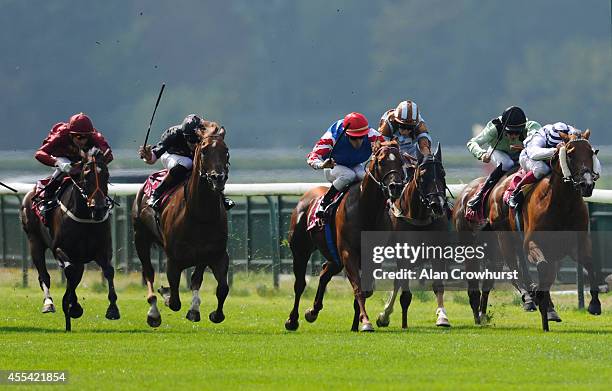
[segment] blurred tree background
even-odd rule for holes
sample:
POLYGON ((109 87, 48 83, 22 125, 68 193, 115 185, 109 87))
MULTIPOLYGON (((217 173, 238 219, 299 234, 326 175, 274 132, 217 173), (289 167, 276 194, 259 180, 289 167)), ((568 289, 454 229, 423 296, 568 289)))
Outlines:
POLYGON ((470 136, 472 124, 485 122, 511 104, 523 106, 529 117, 543 123, 563 120, 582 128, 591 127, 597 144, 612 144, 609 115, 612 108, 612 67, 609 1, 529 0, 460 0, 367 1, 363 0, 259 1, 237 0, 224 2, 191 0, 163 1, 40 1, 0 0, 0 115, 3 120, 1 149, 35 149, 54 122, 65 121, 73 112, 85 111, 116 148, 135 148, 141 144, 161 82, 168 83, 151 134, 155 140, 164 128, 181 120, 188 113, 195 112, 226 125, 231 147, 310 147, 331 122, 351 111, 363 111, 375 127, 382 113, 404 99, 415 99, 436 138, 446 144, 463 144, 470 136))

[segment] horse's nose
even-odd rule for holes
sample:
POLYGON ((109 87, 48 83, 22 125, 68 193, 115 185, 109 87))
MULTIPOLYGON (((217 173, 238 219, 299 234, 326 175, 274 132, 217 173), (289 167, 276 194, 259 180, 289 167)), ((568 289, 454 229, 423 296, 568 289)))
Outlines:
POLYGON ((399 198, 400 195, 403 187, 401 183, 395 182, 391 182, 388 187, 389 189, 390 196, 393 198, 399 198))

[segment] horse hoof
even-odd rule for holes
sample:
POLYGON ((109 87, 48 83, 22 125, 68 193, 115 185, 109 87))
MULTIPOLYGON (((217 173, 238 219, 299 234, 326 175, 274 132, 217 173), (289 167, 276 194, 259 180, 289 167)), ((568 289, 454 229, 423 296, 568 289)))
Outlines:
POLYGON ((199 311, 191 310, 189 310, 186 315, 186 318, 191 321, 194 322, 198 322, 201 320, 200 313, 199 311))
POLYGON ((382 313, 377 317, 376 321, 377 327, 388 327, 390 323, 390 319, 388 318, 385 319, 384 314, 382 313))
POLYGON ((286 330, 291 331, 295 331, 298 329, 299 325, 299 321, 297 320, 287 319, 286 323, 285 321, 285 326, 286 330))
POLYGON ((311 323, 315 322, 318 316, 318 312, 317 314, 313 309, 310 309, 305 312, 305 319, 310 323, 311 323))
POLYGON ((176 312, 180 310, 181 308, 181 304, 180 300, 175 301, 177 302, 170 301, 168 305, 168 306, 172 311, 176 312))
POLYGON ((523 310, 526 312, 535 312, 537 309, 536 305, 533 301, 530 301, 523 303, 523 310))
POLYGON ((481 318, 480 314, 474 314, 473 317, 474 315, 474 320, 476 325, 480 325, 482 321, 481 322, 481 318))
POLYGON ((360 331, 363 332, 374 332, 374 329, 371 323, 367 322, 369 323, 364 323, 361 327, 360 331))
POLYGON ((71 305, 69 310, 69 314, 71 318, 76 319, 81 317, 83 313, 84 312, 82 306, 78 303, 74 303, 76 304, 71 305))
POLYGON ((151 327, 156 328, 160 326, 162 322, 161 316, 157 318, 151 316, 147 316, 147 324, 151 327))
POLYGON ((120 313, 118 308, 115 304, 111 304, 108 308, 105 315, 106 319, 112 320, 116 320, 120 319, 120 313))
POLYGON ((562 321, 560 317, 557 312, 553 309, 553 310, 547 312, 547 317, 548 321, 562 322, 560 321, 562 321))
POLYGON ((601 315, 601 303, 598 301, 594 301, 592 300, 589 304, 588 308, 588 312, 593 315, 601 315))
POLYGON ((218 313, 217 311, 212 311, 209 315, 209 320, 214 323, 218 323, 216 324, 223 322, 225 318, 225 316, 222 312, 218 313))
POLYGON ((170 297, 170 288, 161 286, 157 291, 161 295, 164 300, 164 304, 169 307, 170 297))
POLYGON ((47 304, 43 305, 42 309, 42 313, 52 313, 56 312, 56 311, 55 307, 53 303, 49 304, 47 304))
POLYGON ((436 311, 437 318, 436 322, 436 326, 441 327, 450 327, 450 323, 445 310, 442 308, 438 308, 436 311))

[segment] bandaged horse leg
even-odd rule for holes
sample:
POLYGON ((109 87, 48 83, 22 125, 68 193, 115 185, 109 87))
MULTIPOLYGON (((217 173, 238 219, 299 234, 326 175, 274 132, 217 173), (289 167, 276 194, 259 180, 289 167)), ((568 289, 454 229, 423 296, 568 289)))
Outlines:
POLYGON ((199 294, 201 288, 205 266, 200 264, 196 266, 193 272, 191 277, 190 288, 192 292, 192 300, 190 308, 187 313, 186 316, 187 319, 193 322, 198 322, 201 320, 200 311, 201 300, 199 294))
POLYGON ((319 283, 313 304, 313 309, 308 309, 305 313, 305 319, 310 323, 314 322, 317 318, 319 313, 323 308, 323 301, 326 289, 327 286, 333 276, 340 272, 343 269, 333 261, 327 260, 323 265, 321 272, 320 271, 319 283))
MULTIPOLYGON (((436 314, 437 318, 436 322, 436 326, 445 327, 450 327, 450 323, 444 306, 444 282, 441 280, 435 280, 432 285, 432 289, 436 296, 437 304, 436 314)), ((441 273, 446 271, 446 263, 442 261, 438 260, 434 260, 432 269, 436 274, 441 273)))
POLYGON ((383 311, 379 314, 377 318, 376 323, 378 327, 388 327, 390 322, 390 316, 393 312, 394 303, 398 294, 401 290, 400 283, 399 279, 394 279, 394 287, 391 293, 387 297, 383 311))

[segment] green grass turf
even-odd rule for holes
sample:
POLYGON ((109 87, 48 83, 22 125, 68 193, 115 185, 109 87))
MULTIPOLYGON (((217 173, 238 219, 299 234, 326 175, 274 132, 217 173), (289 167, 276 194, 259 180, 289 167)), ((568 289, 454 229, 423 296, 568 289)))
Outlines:
MULTIPOLYGON (((192 295, 184 289, 181 295, 183 308, 177 313, 161 307, 163 322, 158 330, 146 326, 145 289, 139 285, 137 275, 117 278, 119 305, 122 317, 119 321, 105 320, 106 294, 98 272, 90 271, 77 292, 85 311, 82 318, 73 321, 73 333, 65 333, 61 304, 63 288, 54 272, 52 292, 59 312, 41 315, 42 294, 32 281, 29 288, 21 288, 19 273, 1 270, 0 278, 0 370, 48 369, 69 371, 69 387, 76 389, 306 389, 396 389, 441 390, 481 389, 586 390, 609 389, 612 381, 612 295, 602 295, 603 315, 595 317, 576 309, 576 295, 554 296, 563 323, 551 323, 551 332, 546 334, 540 330, 539 314, 523 312, 517 304, 517 298, 512 292, 496 291, 490 299, 491 323, 486 327, 474 325, 465 292, 448 292, 446 307, 453 326, 449 329, 435 328, 435 302, 431 293, 416 293, 410 309, 408 332, 399 327, 399 302, 389 328, 366 334, 349 332, 353 306, 348 283, 342 279, 333 280, 326 295, 325 306, 316 323, 310 324, 303 319, 303 312, 311 306, 317 279, 311 279, 300 309, 300 328, 295 332, 286 332, 283 325, 293 304, 292 278, 283 279, 280 290, 272 290, 270 275, 238 275, 225 307, 226 321, 220 324, 209 323, 208 314, 216 305, 213 278, 207 273, 202 294, 202 322, 192 323, 184 318, 192 295)), ((383 306, 384 293, 376 293, 367 306, 372 321, 383 306)))

